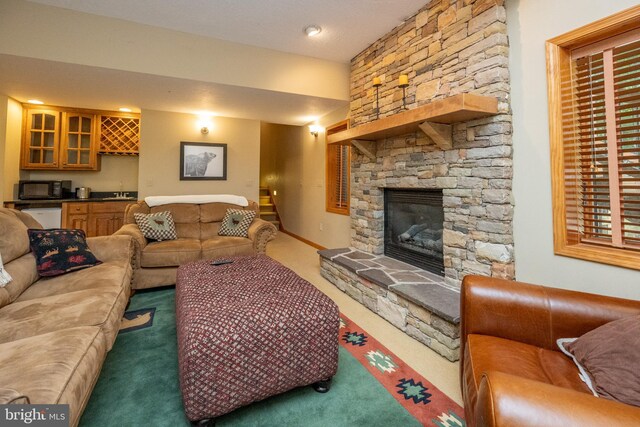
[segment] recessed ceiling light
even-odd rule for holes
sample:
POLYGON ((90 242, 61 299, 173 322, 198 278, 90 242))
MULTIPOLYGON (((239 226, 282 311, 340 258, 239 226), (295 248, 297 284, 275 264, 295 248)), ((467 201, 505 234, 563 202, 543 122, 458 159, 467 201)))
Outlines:
POLYGON ((307 36, 312 37, 318 35, 322 30, 320 26, 316 25, 310 25, 305 28, 304 31, 307 36))
POLYGON ((119 108, 119 111, 122 112, 129 112, 133 111, 129 108, 121 107, 123 108, 119 108))
POLYGON ((27 101, 27 103, 39 105, 43 105, 44 103, 45 102, 35 99, 31 99, 27 101))

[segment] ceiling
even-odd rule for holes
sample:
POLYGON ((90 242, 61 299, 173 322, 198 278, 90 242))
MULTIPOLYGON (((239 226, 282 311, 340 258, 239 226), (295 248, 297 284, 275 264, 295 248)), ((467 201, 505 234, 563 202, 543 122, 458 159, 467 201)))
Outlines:
MULTIPOLYGON (((30 0, 30 2, 123 20, 248 45, 348 64, 353 57, 414 14, 425 4, 424 0, 150 0, 30 0), (307 37, 302 30, 310 24, 320 25, 323 31, 314 38, 307 37)), ((58 62, 5 54, 0 54, 0 91, 22 102, 36 94, 48 104, 112 110, 122 106, 132 106, 134 110, 147 109, 177 112, 211 111, 224 116, 295 125, 301 125, 349 103, 347 101, 207 82, 58 62)))
POLYGON ((229 41, 340 62, 346 62, 415 13, 426 4, 426 0, 133 0, 29 0, 36 3, 65 8, 77 11, 135 22, 229 41), (311 24, 319 25, 323 30, 317 37, 309 38, 304 33, 304 28, 311 24))

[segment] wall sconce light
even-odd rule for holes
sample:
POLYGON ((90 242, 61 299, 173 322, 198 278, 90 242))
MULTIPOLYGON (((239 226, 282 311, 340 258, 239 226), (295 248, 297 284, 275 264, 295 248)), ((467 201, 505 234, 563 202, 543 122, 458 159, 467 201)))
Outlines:
POLYGON ((398 79, 398 87, 401 87, 403 91, 403 99, 402 97, 403 103, 403 109, 406 109, 406 87, 409 85, 408 80, 408 75, 404 74, 401 74, 398 79))
POLYGON ((315 137, 317 137, 319 133, 322 129, 319 125, 315 124, 309 126, 310 133, 315 137))
POLYGON ((373 87, 375 88, 376 92, 376 100, 375 109, 376 119, 379 119, 379 87, 382 85, 380 77, 374 77, 373 80, 373 87))
POLYGON ((197 127, 200 131, 201 134, 206 135, 209 133, 213 126, 212 119, 213 114, 209 113, 201 113, 203 114, 199 114, 197 122, 197 127))

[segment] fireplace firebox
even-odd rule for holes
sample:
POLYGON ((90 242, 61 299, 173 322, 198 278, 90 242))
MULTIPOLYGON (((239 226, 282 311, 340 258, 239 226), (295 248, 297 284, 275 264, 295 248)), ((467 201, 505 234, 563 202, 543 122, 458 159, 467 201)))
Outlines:
POLYGON ((443 198, 442 190, 422 189, 395 189, 385 188, 384 193, 384 251, 385 255, 399 260, 444 277, 443 244, 443 225, 444 221, 443 198))

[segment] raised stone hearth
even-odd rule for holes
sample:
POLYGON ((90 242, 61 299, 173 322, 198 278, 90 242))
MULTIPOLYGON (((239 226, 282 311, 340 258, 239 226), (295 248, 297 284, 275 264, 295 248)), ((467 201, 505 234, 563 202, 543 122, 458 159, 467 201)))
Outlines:
POLYGON ((460 314, 458 290, 445 284, 442 278, 434 274, 397 260, 381 255, 373 255, 351 248, 343 248, 319 251, 322 275, 344 292, 403 331, 451 361, 459 360, 459 330, 460 314))

